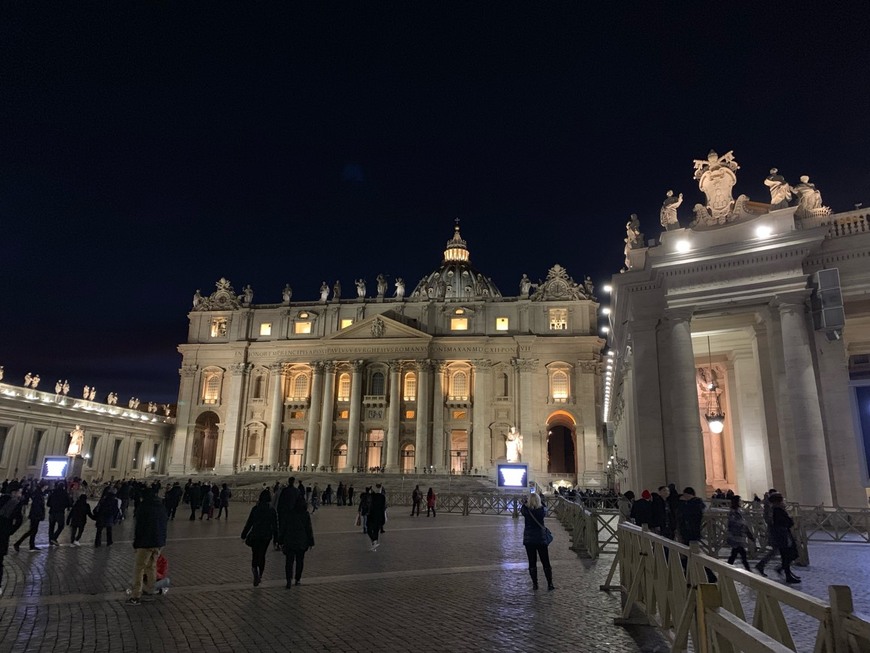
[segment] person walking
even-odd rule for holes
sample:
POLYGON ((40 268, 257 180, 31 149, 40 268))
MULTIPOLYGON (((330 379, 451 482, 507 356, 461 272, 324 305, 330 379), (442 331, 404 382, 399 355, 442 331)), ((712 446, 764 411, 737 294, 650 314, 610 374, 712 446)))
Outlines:
POLYGON ((300 494, 294 509, 289 515, 289 519, 284 522, 281 535, 285 557, 285 572, 286 588, 291 588, 295 580, 295 585, 300 585, 304 564, 304 559, 306 551, 315 545, 311 520, 307 504, 304 497, 300 494))
POLYGON ((67 520, 67 525, 71 527, 70 536, 70 545, 75 547, 80 546, 79 541, 83 533, 88 518, 94 520, 95 518, 87 501, 87 495, 81 494, 71 508, 67 520))
POLYGON ((539 495, 535 493, 524 499, 521 509, 521 513, 525 521, 523 533, 523 544, 526 550, 529 564, 529 571, 533 584, 533 591, 538 589, 537 559, 540 558, 547 582, 549 591, 554 589, 551 564, 550 564, 546 529, 544 525, 545 511, 539 495))
POLYGON ((229 488, 227 483, 223 483, 219 495, 219 499, 220 503, 217 517, 218 521, 225 512, 225 519, 228 519, 228 513, 229 501, 232 496, 232 492, 229 488))
POLYGON ((16 513, 20 513, 21 504, 20 490, 16 487, 15 489, 9 490, 7 485, 7 491, 0 495, 0 596, 2 596, 4 589, 3 584, 3 561, 8 552, 9 541, 11 536, 14 531, 13 528, 16 521, 16 513))
POLYGON ((678 511, 678 528, 682 544, 688 544, 692 541, 701 541, 701 536, 703 514, 706 508, 703 500, 696 496, 695 490, 691 487, 686 487, 680 499, 680 505, 678 511))
POLYGON ((165 507, 151 488, 145 488, 142 492, 142 501, 135 517, 135 521, 133 547, 135 552, 132 592, 126 604, 133 605, 140 605, 143 591, 153 593, 157 573, 156 564, 161 550, 166 544, 168 517, 165 507))
POLYGON ((58 481, 52 491, 49 495, 46 503, 49 513, 49 542, 50 546, 60 546, 58 539, 65 526, 66 518, 66 512, 72 505, 71 499, 66 487, 65 481, 58 481))
POLYGON ((433 518, 436 518, 436 513, 437 497, 431 486, 428 490, 426 497, 427 507, 427 516, 428 518, 431 512, 433 518))
POLYGON ((386 517, 386 495, 380 491, 380 484, 378 483, 374 492, 370 495, 369 502, 369 509, 367 519, 367 532, 371 542, 371 551, 375 551, 380 546, 379 536, 385 523, 386 517))
POLYGON ((28 513, 29 529, 14 543, 13 548, 19 552, 21 543, 25 540, 29 538, 29 551, 39 551, 41 549, 35 545, 35 540, 39 527, 40 522, 45 519, 45 503, 42 484, 40 482, 32 491, 30 497, 30 508, 28 513))
POLYGON ((364 491, 360 496, 359 504, 358 508, 359 520, 362 527, 362 533, 367 533, 367 519, 369 510, 371 493, 371 487, 366 487, 364 491))
POLYGON ((121 520, 121 513, 116 496, 115 489, 111 487, 106 487, 103 491, 101 498, 92 513, 96 523, 96 533, 94 546, 100 548, 103 530, 106 530, 106 545, 109 546, 113 545, 112 533, 113 526, 121 520))
POLYGON ((166 508, 170 520, 174 520, 176 515, 177 509, 181 500, 183 492, 178 481, 176 481, 170 489, 166 491, 165 502, 166 508))
POLYGON ((265 567, 266 555, 271 540, 278 541, 278 518, 276 510, 271 505, 271 494, 269 489, 263 489, 259 496, 258 502, 252 509, 240 536, 251 549, 252 553, 252 562, 253 586, 258 586, 262 579, 265 567))
POLYGON ((739 495, 733 495, 730 499, 730 507, 727 525, 727 544, 732 547, 728 560, 728 563, 733 565, 736 558, 739 554, 743 565, 748 572, 750 569, 747 559, 746 544, 747 546, 747 538, 754 540, 754 537, 745 520, 740 508, 741 498, 739 495))
POLYGON ((203 520, 203 517, 207 516, 207 521, 211 519, 213 509, 214 497, 212 486, 210 484, 206 484, 203 489, 201 504, 201 510, 199 520, 203 520))
POLYGON ((412 492, 412 507, 410 516, 420 516, 420 508, 422 501, 423 495, 418 484, 417 484, 412 492))
POLYGON ((776 548, 779 552, 781 560, 781 566, 777 568, 777 572, 784 574, 786 583, 791 584, 801 583, 801 579, 791 571, 791 563, 798 558, 797 544, 791 531, 794 524, 793 520, 788 514, 785 508, 783 497, 780 493, 775 493, 770 496, 771 512, 771 546, 776 548))
POLYGON ((203 496, 202 487, 200 483, 196 481, 190 488, 188 493, 189 503, 191 510, 189 520, 193 522, 196 518, 196 513, 200 508, 203 496))

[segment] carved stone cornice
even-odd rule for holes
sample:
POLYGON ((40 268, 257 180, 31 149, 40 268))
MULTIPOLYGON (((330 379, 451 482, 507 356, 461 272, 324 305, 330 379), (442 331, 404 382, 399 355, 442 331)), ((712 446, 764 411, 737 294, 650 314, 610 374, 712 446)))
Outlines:
POLYGON ((806 303, 811 291, 806 290, 777 294, 770 303, 771 307, 778 310, 779 314, 792 314, 803 315, 806 310, 806 303))
POLYGON ((583 372, 599 374, 601 373, 601 362, 594 360, 578 360, 577 365, 583 372))
POLYGON ((402 369, 402 361, 392 360, 387 363, 388 368, 390 373, 393 374, 401 373, 402 369))
POLYGON ((271 373, 275 375, 281 374, 287 371, 288 367, 289 367, 287 363, 280 362, 276 363, 268 364, 268 368, 271 373))
POLYGON ((199 370, 199 366, 195 364, 184 364, 179 370, 180 376, 184 378, 189 378, 194 377, 198 370, 199 370))
POLYGON ((238 376, 249 373, 253 367, 253 365, 249 363, 232 363, 229 368, 233 376, 238 376))
POLYGON ((511 360, 511 364, 520 372, 532 372, 536 370, 540 359, 520 358, 515 358, 511 360))
POLYGON ((315 375, 319 375, 322 374, 325 368, 325 361, 315 361, 310 363, 310 365, 315 375))
POLYGON ((446 361, 442 361, 432 361, 433 366, 436 372, 440 374, 446 371, 449 363, 446 361))
POLYGON ((472 361, 473 367, 476 371, 481 372, 491 372, 493 365, 492 360, 488 359, 476 359, 472 361))
POLYGON ((367 361, 359 359, 361 360, 354 360, 350 362, 350 366, 353 373, 358 374, 356 373, 361 373, 364 369, 367 361))
POLYGON ((335 361, 323 361, 322 364, 323 371, 324 371, 328 374, 334 374, 339 364, 335 361))

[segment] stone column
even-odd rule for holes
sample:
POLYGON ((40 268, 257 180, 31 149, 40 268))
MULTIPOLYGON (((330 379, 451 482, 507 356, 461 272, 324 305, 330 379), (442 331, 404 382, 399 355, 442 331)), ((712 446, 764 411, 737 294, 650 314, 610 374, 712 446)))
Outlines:
POLYGON ((691 334, 691 309, 669 309, 667 313, 667 328, 669 356, 664 377, 669 380, 670 392, 671 432, 665 436, 674 445, 667 450, 668 480, 682 486, 692 486, 700 497, 704 495, 706 486, 705 464, 696 381, 697 376, 691 334))
POLYGON ((576 427, 576 440, 575 459, 578 481, 587 478, 594 478, 599 471, 599 453, 598 449, 600 416, 603 403, 601 368, 607 363, 599 360, 578 360, 570 395, 579 407, 582 420, 576 427))
POLYGON ((445 448, 444 439, 444 375, 446 368, 446 363, 442 361, 435 361, 434 366, 433 400, 432 407, 432 442, 431 463, 439 473, 445 473, 447 469, 445 462, 444 452, 445 448))
POLYGON ((397 361, 389 362, 390 378, 388 417, 388 425, 385 444, 386 456, 384 462, 384 466, 388 472, 394 472, 398 470, 398 453, 400 421, 401 379, 401 364, 397 361))
POLYGON ((222 475, 234 473, 236 454, 239 448, 240 428, 242 417, 244 389, 249 372, 252 366, 247 363, 232 363, 230 367, 230 384, 226 412, 226 419, 223 425, 219 451, 216 463, 216 473, 222 475))
POLYGON ((351 361, 352 372, 350 405, 349 410, 347 459, 346 466, 351 469, 359 464, 359 451, 361 416, 362 378, 361 374, 365 364, 363 360, 351 361))
POLYGON ((760 488, 771 488, 771 479, 764 414, 764 395, 762 391, 761 376, 756 352, 751 342, 746 345, 735 346, 732 351, 733 361, 732 365, 733 373, 728 375, 727 394, 729 398, 730 414, 726 418, 730 423, 730 430, 734 443, 736 481, 738 494, 749 497, 760 488))
POLYGON ((275 465, 288 462, 278 460, 282 437, 286 437, 283 430, 284 399, 283 386, 285 365, 280 362, 269 366, 271 387, 271 405, 269 429, 264 449, 264 458, 263 463, 269 465, 275 465))
POLYGON ((541 430, 534 424, 533 397, 534 383, 533 376, 538 366, 538 359, 516 358, 511 361, 518 373, 517 389, 519 400, 518 420, 520 433, 523 437, 523 453, 521 457, 521 462, 528 462, 531 470, 546 474, 546 436, 539 442, 539 446, 533 446, 534 435, 541 430))
MULTIPOLYGON (((681 483, 680 479, 670 476, 674 473, 666 466, 666 453, 675 446, 666 440, 663 425, 663 414, 666 402, 668 385, 660 383, 659 367, 663 359, 659 353, 658 319, 640 319, 630 322, 632 348, 629 361, 631 369, 631 383, 624 386, 626 412, 630 413, 627 425, 627 439, 632 448, 622 450, 629 463, 629 477, 624 479, 623 486, 629 488, 624 482, 629 481, 632 487, 653 488, 670 482, 681 483)), ((612 397, 616 398, 617 380, 612 397)), ((626 365, 625 361, 619 360, 619 364, 626 365)))
MULTIPOLYGON (((198 369, 196 364, 183 364, 179 372, 181 378, 176 418, 176 426, 171 447, 171 455, 167 472, 172 475, 181 475, 187 472, 187 466, 193 441, 194 431, 191 421, 191 414, 194 406, 198 403, 197 388, 195 381, 198 369)), ((92 456, 96 458, 96 452, 92 452, 92 456)))
POLYGON ((775 345, 781 341, 780 323, 772 314, 777 310, 770 308, 762 313, 754 328, 759 364, 763 402, 762 407, 764 423, 767 435, 766 445, 770 469, 770 482, 761 485, 765 491, 771 487, 783 490, 792 484, 786 480, 786 466, 783 445, 783 434, 791 430, 792 415, 789 406, 789 392, 786 384, 782 352, 782 348, 775 345))
POLYGON ((426 360, 416 362, 417 376, 416 413, 415 450, 415 467, 421 469, 431 464, 428 452, 428 436, 429 395, 431 368, 431 362, 426 360))
POLYGON ((473 361, 473 367, 472 426, 471 455, 469 463, 470 470, 476 468, 480 474, 489 471, 493 457, 491 451, 486 450, 492 447, 487 445, 490 440, 489 425, 491 421, 488 416, 492 392, 492 362, 486 358, 473 361))
POLYGON ((332 361, 325 363, 325 375, 323 387, 319 456, 319 467, 329 467, 332 463, 333 420, 335 401, 335 374, 336 364, 332 361))
POLYGON ((322 407, 322 386, 324 362, 318 361, 311 364, 313 370, 310 395, 310 402, 308 410, 308 425, 305 446, 305 456, 303 463, 311 469, 317 468, 320 434, 318 426, 322 407))
POLYGON ((789 500, 811 505, 832 505, 833 501, 823 426, 820 410, 820 400, 815 381, 815 371, 809 337, 804 293, 779 296, 773 301, 779 312, 782 334, 782 347, 785 377, 793 419, 792 429, 786 434, 783 442, 785 458, 794 471, 786 476, 799 480, 785 489, 789 500))

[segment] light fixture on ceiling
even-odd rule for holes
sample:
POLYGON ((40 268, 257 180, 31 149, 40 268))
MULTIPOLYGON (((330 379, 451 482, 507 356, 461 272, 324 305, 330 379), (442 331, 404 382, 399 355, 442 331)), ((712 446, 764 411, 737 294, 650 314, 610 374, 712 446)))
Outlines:
POLYGON ((707 399, 705 413, 705 417, 711 432, 715 434, 721 434, 724 429, 725 414, 719 401, 719 395, 713 371, 710 341, 710 336, 707 336, 708 346, 709 381, 707 385, 707 399))

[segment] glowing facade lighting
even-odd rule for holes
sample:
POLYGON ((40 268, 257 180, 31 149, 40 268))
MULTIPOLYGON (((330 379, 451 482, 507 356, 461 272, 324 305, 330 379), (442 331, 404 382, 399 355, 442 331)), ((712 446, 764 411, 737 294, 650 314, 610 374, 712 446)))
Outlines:
POLYGON ((761 225, 756 228, 755 233, 758 238, 766 238, 772 235, 773 231, 771 227, 766 225, 761 225))
POLYGON ((682 253, 688 252, 691 248, 691 245, 688 240, 683 239, 676 242, 676 251, 682 253))
POLYGON ((607 284, 603 286, 603 291, 607 293, 611 293, 612 291, 612 286, 609 284, 607 284))

